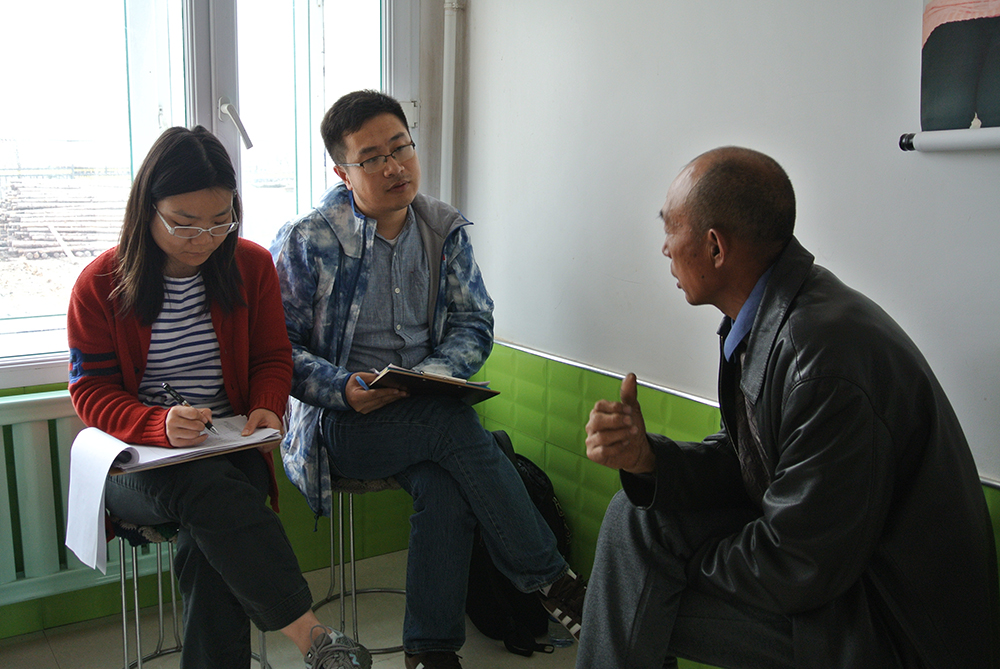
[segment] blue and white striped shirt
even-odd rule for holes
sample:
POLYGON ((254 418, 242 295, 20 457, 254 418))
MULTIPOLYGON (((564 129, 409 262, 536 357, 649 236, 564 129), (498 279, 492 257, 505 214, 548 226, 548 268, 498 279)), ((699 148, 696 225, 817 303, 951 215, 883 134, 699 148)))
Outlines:
POLYGON ((151 341, 144 375, 139 387, 139 399, 148 405, 171 406, 175 404, 160 384, 167 382, 194 406, 211 408, 214 416, 228 416, 233 414, 224 386, 218 342, 206 303, 206 294, 201 273, 189 278, 164 277, 164 301, 162 309, 152 327, 151 341))

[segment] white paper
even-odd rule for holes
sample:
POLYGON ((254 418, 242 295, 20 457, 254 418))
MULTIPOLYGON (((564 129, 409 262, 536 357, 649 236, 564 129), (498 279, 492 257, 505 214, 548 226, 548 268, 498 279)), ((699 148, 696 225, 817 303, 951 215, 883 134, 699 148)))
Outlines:
POLYGON ((66 540, 66 544, 84 564, 106 573, 106 544, 104 520, 104 483, 111 464, 126 444, 95 428, 89 426, 78 434, 71 448, 66 540))
POLYGON ((242 436, 241 432, 246 423, 246 418, 240 415, 213 420, 213 425, 219 431, 218 435, 207 432, 208 438, 198 446, 186 448, 172 448, 125 444, 117 440, 122 447, 113 465, 127 472, 139 468, 148 468, 153 465, 166 465, 201 457, 214 452, 230 450, 235 447, 252 445, 280 438, 280 431, 269 428, 260 428, 248 436, 242 436))
POLYGON ((106 574, 105 499, 105 480, 113 465, 127 471, 134 469, 169 465, 237 447, 253 445, 280 438, 280 431, 273 429, 259 429, 247 437, 240 435, 247 419, 241 415, 212 420, 220 435, 210 434, 200 446, 185 448, 170 448, 127 444, 96 428, 86 428, 77 435, 71 447, 66 542, 66 546, 85 564, 106 574))

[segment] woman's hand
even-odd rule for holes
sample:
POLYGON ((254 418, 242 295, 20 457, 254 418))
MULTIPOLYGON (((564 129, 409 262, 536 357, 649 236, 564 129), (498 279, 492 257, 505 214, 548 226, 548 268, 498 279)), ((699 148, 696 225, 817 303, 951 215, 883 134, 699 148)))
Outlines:
POLYGON ((210 409, 177 405, 171 407, 168 411, 165 423, 165 429, 168 442, 171 447, 187 447, 199 445, 208 437, 207 433, 202 434, 205 430, 205 424, 211 420, 212 413, 210 409))
MULTIPOLYGON (((254 432, 257 428, 271 428, 276 429, 283 434, 283 426, 281 418, 277 416, 274 412, 263 408, 258 408, 251 412, 241 433, 244 436, 248 436, 254 432)), ((280 439, 258 447, 258 450, 263 453, 267 453, 273 450, 280 444, 280 439)))

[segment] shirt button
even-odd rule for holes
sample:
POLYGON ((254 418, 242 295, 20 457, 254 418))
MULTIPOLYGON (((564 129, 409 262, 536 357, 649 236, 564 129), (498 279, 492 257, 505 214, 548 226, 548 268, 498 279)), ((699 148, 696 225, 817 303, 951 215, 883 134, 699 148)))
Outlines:
POLYGON ((401 325, 397 324, 395 327, 395 328, 397 331, 401 329, 401 325))
POLYGON ((401 293, 400 292, 400 288, 396 287, 395 289, 394 287, 394 292, 397 294, 401 293))

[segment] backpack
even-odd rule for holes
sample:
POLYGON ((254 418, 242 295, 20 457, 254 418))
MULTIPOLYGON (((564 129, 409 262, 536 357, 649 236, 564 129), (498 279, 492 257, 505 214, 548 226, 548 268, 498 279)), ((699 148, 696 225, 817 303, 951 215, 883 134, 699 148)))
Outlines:
MULTIPOLYGON (((488 552, 478 526, 475 533, 469 576, 466 606, 466 612, 477 629, 487 637, 503 641, 509 652, 529 656, 536 650, 551 653, 553 646, 536 644, 535 638, 547 633, 549 616, 541 604, 537 593, 522 593, 498 570, 488 552)), ((568 559, 571 535, 562 509, 555 495, 551 481, 544 471, 526 457, 515 453, 508 435, 501 430, 492 433, 497 444, 514 465, 531 499, 556 537, 558 549, 568 559)))

